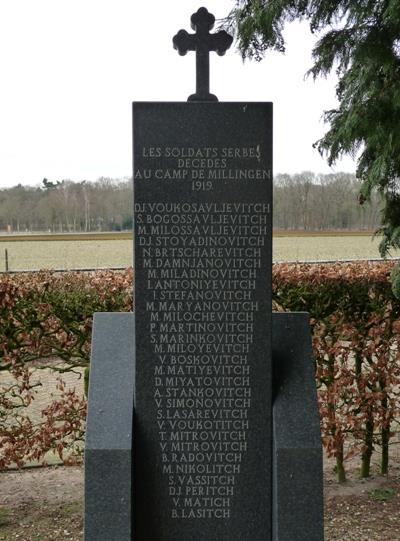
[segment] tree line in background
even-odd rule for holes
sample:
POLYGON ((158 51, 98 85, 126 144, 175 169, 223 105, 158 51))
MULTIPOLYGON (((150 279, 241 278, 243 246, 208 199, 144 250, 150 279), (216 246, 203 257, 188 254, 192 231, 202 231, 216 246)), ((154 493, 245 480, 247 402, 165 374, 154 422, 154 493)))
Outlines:
POLYGON ((277 175, 274 180, 274 195, 273 216, 275 229, 312 231, 327 230, 376 230, 380 224, 381 214, 380 210, 381 206, 379 195, 375 194, 371 198, 370 204, 359 205, 360 182, 356 179, 355 175, 344 173, 321 175, 316 175, 310 172, 304 172, 300 174, 290 175, 285 174, 277 175))
MULTIPOLYGON (((51 182, 44 178, 41 186, 19 186, 0 190, 0 231, 19 232, 45 231, 50 232, 72 232, 117 231, 132 229, 132 184, 130 179, 112 179, 103 177, 94 182, 74 182, 67 180, 51 182)), ((360 183, 353 174, 341 173, 324 175, 307 172, 293 175, 281 174, 274 178, 274 201, 273 212, 275 229, 312 231, 325 230, 374 230, 379 226, 381 215, 381 203, 378 195, 373 196, 370 203, 362 205, 358 202, 360 183)))
POLYGON ((130 179, 114 179, 101 177, 95 182, 82 181, 74 182, 67 180, 51 182, 44 178, 42 186, 18 186, 0 190, 0 230, 7 230, 13 232, 37 231, 56 232, 78 232, 128 230, 132 228, 132 189, 130 179))

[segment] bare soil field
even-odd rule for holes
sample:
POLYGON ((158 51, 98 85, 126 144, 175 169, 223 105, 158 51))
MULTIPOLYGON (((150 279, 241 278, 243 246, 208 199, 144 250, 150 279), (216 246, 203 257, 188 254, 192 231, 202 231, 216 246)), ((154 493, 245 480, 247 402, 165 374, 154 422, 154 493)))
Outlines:
MULTIPOLYGON (((29 469, 0 473, 0 541, 83 541, 83 468, 78 466, 29 469)), ((367 480, 358 480, 357 471, 354 467, 346 484, 340 486, 335 480, 331 461, 325 461, 325 541, 400 541, 400 465, 393 466, 389 477, 373 476, 367 480)))
POLYGON ((273 241, 273 258, 275 262, 292 261, 328 261, 362 259, 376 259, 380 258, 378 247, 379 243, 379 238, 372 239, 371 236, 356 235, 330 236, 293 236, 274 236, 273 241))
POLYGON ((6 269, 5 251, 7 250, 9 271, 52 269, 71 269, 127 267, 132 265, 132 241, 124 239, 104 240, 48 240, 26 241, 8 241, 0 242, 0 272, 6 269))
MULTIPOLYGON (((12 271, 50 269, 83 269, 106 268, 124 268, 132 265, 133 259, 133 245, 132 240, 127 233, 117 234, 65 235, 51 237, 51 235, 21 236, 16 235, 12 237, 0 236, 0 272, 4 272, 6 268, 6 250, 8 261, 8 269, 12 271)), ((378 249, 379 239, 372 239, 371 235, 358 233, 350 234, 327 233, 297 234, 291 232, 285 235, 280 231, 273 238, 273 255, 274 261, 313 261, 367 259, 376 259, 380 257, 378 249)))

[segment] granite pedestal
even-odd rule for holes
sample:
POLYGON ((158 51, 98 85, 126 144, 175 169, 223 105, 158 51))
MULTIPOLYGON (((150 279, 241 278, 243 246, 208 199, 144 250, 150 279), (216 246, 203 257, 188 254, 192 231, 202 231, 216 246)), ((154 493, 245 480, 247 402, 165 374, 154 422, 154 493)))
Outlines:
MULTIPOLYGON (((144 537, 135 536, 135 510, 133 506, 133 474, 132 461, 135 439, 132 429, 134 411, 134 313, 102 313, 95 315, 89 393, 89 404, 85 461, 85 541, 149 541, 144 537)), ((308 316, 302 313, 277 313, 272 316, 272 336, 274 396, 273 408, 272 469, 273 484, 272 509, 273 541, 323 541, 322 454, 308 316)), ((147 498, 145 494, 135 494, 136 498, 147 498)), ((197 539, 202 539, 200 530, 197 539)))

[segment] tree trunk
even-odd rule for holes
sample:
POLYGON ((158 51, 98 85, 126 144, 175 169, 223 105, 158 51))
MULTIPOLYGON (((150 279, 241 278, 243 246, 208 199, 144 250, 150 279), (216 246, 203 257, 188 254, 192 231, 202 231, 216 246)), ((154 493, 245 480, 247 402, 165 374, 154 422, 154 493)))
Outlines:
POLYGON ((366 478, 370 476, 370 471, 371 459, 373 451, 373 433, 374 425, 373 416, 370 411, 365 426, 365 438, 364 445, 365 443, 365 448, 362 454, 361 473, 361 478, 366 478))
POLYGON ((388 415, 388 398, 385 392, 386 390, 386 383, 384 379, 380 379, 379 383, 381 391, 383 392, 383 397, 381 401, 381 404, 383 412, 384 420, 382 424, 381 435, 381 444, 382 448, 381 463, 381 475, 388 475, 389 457, 390 428, 390 415, 388 415))
POLYGON ((336 466, 338 482, 342 484, 346 482, 346 474, 344 466, 344 458, 343 445, 342 445, 336 456, 336 466))

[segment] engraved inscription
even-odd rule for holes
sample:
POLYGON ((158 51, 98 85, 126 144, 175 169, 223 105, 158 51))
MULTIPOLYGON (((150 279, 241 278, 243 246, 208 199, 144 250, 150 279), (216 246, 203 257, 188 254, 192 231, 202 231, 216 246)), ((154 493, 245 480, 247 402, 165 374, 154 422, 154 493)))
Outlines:
POLYGON ((151 146, 142 148, 142 157, 148 162, 146 167, 134 169, 134 180, 167 180, 190 181, 192 191, 213 191, 215 181, 232 180, 236 181, 245 180, 271 180, 271 171, 263 169, 261 165, 261 154, 260 145, 249 147, 225 147, 221 148, 211 147, 171 147, 151 146), (235 161, 240 160, 249 166, 240 168, 235 167, 235 161))
MULTIPOLYGON (((238 201, 229 203, 193 201, 170 202, 154 201, 135 203, 136 235, 142 268, 146 279, 145 305, 149 342, 152 352, 153 395, 154 421, 158 427, 160 463, 170 499, 170 515, 172 519, 230 518, 233 498, 242 472, 242 464, 248 448, 248 435, 251 428, 250 413, 252 406, 252 368, 250 359, 254 341, 254 323, 260 308, 255 292, 263 267, 262 253, 270 232, 270 205, 265 202, 246 203, 238 201)), ((214 148, 145 146, 141 150, 143 167, 134 171, 135 180, 179 180, 190 182, 193 191, 212 191, 215 182, 226 179, 269 181, 271 174, 261 166, 261 151, 259 146, 214 148), (238 159, 248 164, 247 168, 237 169, 231 164, 238 159)))

